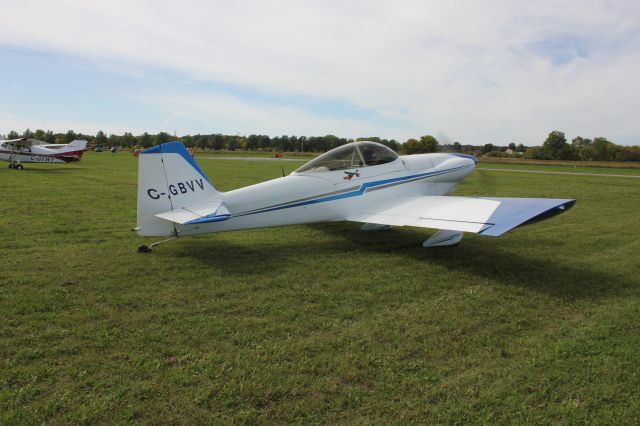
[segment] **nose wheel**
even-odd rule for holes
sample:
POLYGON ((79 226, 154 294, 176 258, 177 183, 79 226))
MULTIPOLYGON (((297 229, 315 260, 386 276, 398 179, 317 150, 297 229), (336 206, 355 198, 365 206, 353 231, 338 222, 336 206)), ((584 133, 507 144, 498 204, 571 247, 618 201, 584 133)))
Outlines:
POLYGON ((24 169, 23 165, 19 163, 15 163, 11 162, 8 167, 11 169, 22 170, 24 169))

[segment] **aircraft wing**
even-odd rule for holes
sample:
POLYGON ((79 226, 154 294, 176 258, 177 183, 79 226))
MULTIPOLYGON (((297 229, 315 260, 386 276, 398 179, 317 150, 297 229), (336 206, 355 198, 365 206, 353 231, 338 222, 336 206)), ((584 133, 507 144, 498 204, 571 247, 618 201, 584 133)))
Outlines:
POLYGON ((567 210, 576 202, 571 199, 522 198, 494 198, 412 195, 398 199, 392 206, 375 206, 346 218, 351 221, 397 226, 411 226, 469 232, 490 236, 499 236, 516 227, 536 221, 542 220, 567 210))
POLYGON ((207 202, 188 206, 177 209, 159 213, 154 216, 180 224, 192 224, 222 221, 230 218, 230 213, 229 211, 222 201, 211 201, 207 202))
POLYGON ((8 143, 9 143, 16 146, 23 147, 29 147, 33 145, 35 140, 36 143, 38 141, 34 139, 24 138, 20 138, 16 139, 4 140, 1 142, 8 143))

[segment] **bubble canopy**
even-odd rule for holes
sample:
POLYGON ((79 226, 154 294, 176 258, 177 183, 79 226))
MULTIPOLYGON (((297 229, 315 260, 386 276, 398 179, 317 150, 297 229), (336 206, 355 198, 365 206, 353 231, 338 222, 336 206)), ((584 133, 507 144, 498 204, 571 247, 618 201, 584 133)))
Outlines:
POLYGON ((393 150, 379 143, 367 141, 358 141, 335 148, 319 156, 301 167, 295 171, 296 173, 315 172, 323 172, 365 167, 384 164, 393 162, 399 157, 393 150))

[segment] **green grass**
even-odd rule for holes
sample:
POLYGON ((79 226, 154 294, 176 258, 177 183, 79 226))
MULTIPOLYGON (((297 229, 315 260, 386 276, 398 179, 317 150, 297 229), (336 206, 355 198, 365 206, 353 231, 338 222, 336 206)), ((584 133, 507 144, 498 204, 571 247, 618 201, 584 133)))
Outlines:
MULTIPOLYGON (((83 162, 71 165, 26 165, 25 171, 0 170, 0 422, 5 424, 196 423, 343 423, 628 424, 640 422, 640 269, 637 262, 640 251, 640 186, 635 179, 489 172, 474 174, 459 185, 455 194, 577 198, 578 202, 570 212, 497 238, 467 235, 458 247, 426 250, 419 244, 434 232, 421 229, 399 228, 377 233, 361 233, 358 224, 338 223, 246 231, 180 239, 160 246, 148 255, 135 253, 138 245, 152 241, 135 236, 136 160, 128 154, 89 153, 83 162)), ((221 191, 280 176, 280 162, 201 161, 201 166, 221 191)), ((298 163, 284 163, 285 170, 292 171, 298 163)))

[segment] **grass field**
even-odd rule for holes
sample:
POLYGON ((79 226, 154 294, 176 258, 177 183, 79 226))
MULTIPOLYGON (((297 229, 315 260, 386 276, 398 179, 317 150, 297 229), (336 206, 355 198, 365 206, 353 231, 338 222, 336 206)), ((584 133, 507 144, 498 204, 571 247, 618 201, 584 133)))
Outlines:
MULTIPOLYGON (((492 172, 478 172, 459 185, 455 194, 574 198, 579 201, 570 212, 497 238, 467 235, 457 247, 427 250, 420 244, 434 232, 422 229, 401 228, 375 233, 361 233, 358 224, 338 223, 246 231, 181 239, 162 245, 149 254, 136 254, 137 245, 151 242, 130 231, 135 224, 137 162, 130 154, 89 153, 81 163, 69 165, 27 165, 23 172, 0 168, 0 419, 3 424, 201 423, 466 424, 637 424, 640 420, 640 185, 638 179, 492 172)), ((281 175, 279 162, 203 161, 199 162, 217 188, 224 191, 281 175)), ((288 173, 298 165, 292 162, 283 164, 288 173)))

